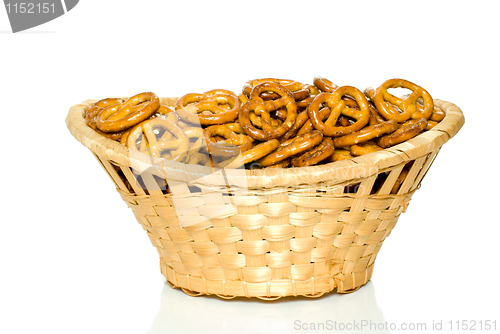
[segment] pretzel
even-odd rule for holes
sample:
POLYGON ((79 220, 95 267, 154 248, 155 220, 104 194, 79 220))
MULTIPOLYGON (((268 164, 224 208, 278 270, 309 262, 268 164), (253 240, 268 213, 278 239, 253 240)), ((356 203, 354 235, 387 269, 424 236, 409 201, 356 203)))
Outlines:
MULTIPOLYGON (((299 130, 296 135, 301 135, 310 131, 314 130, 314 126, 309 118, 309 113, 308 115, 308 119, 299 130)), ((322 121, 326 120, 331 113, 331 109, 327 107, 323 107, 319 112, 319 116, 322 121)))
POLYGON ((311 166, 316 164, 324 160, 330 156, 334 153, 334 145, 333 140, 329 137, 324 137, 320 144, 311 149, 312 150, 307 151, 298 157, 291 159, 292 166, 296 167, 311 166))
POLYGON ((96 125, 98 129, 104 132, 118 132, 130 128, 147 119, 154 114, 160 105, 159 97, 155 94, 150 92, 148 93, 141 93, 131 97, 123 103, 107 106, 96 118, 96 125), (136 108, 140 103, 142 107, 136 108))
POLYGON ((278 138, 285 134, 293 125, 295 123, 296 115, 296 105, 294 100, 288 95, 283 86, 280 87, 276 84, 272 84, 266 82, 256 86, 252 92, 256 92, 257 97, 244 104, 240 110, 238 118, 239 122, 246 133, 251 137, 257 140, 263 141, 278 138), (264 102, 258 95, 258 91, 270 90, 276 92, 281 95, 280 102, 287 109, 287 116, 284 122, 280 126, 273 128, 270 114, 265 104, 270 101, 264 102), (262 122, 262 128, 260 129, 256 128, 251 122, 248 115, 253 111, 257 116, 261 116, 262 122))
POLYGON ((126 145, 127 140, 128 136, 129 135, 131 130, 132 130, 132 128, 128 128, 130 129, 125 130, 123 134, 122 135, 119 140, 122 144, 126 145))
POLYGON ((238 121, 233 122, 235 123, 226 123, 225 125, 233 132, 241 134, 246 134, 241 125, 238 121))
POLYGON ((257 100, 262 101, 265 105, 268 112, 274 111, 284 107, 292 103, 296 107, 295 101, 292 94, 290 92, 286 87, 278 83, 268 82, 264 82, 255 86, 250 93, 250 100, 257 100), (269 92, 274 93, 278 95, 278 97, 272 100, 264 100, 260 95, 265 92, 269 92))
POLYGON ((323 137, 322 132, 315 130, 305 134, 288 140, 284 142, 272 153, 266 156, 258 161, 264 167, 273 165, 278 163, 290 157, 301 153, 306 151, 320 143, 323 137))
POLYGON ((251 148, 253 140, 248 136, 232 132, 226 125, 212 125, 204 130, 204 137, 208 147, 208 152, 214 156, 225 158, 229 158, 234 157, 251 148), (213 137, 218 136, 224 138, 224 141, 216 141, 213 137))
POLYGON ((389 119, 394 119, 399 123, 403 123, 411 118, 415 119, 419 118, 423 118, 427 119, 431 116, 434 106, 432 98, 426 90, 415 84, 406 80, 400 79, 391 79, 386 81, 376 89, 373 101, 377 109, 384 118, 389 119), (413 91, 405 100, 394 96, 386 91, 390 88, 406 88, 413 91), (423 101, 423 107, 419 110, 417 101, 420 97, 423 101), (398 111, 395 107, 399 108, 398 111))
POLYGON ((290 164, 290 159, 286 159, 281 161, 280 162, 273 165, 267 166, 264 168, 285 168, 289 166, 290 164))
POLYGON ((379 138, 378 138, 376 142, 380 147, 385 148, 395 145, 410 139, 414 137, 419 134, 419 132, 425 129, 427 125, 427 121, 424 117, 419 119, 413 119, 406 122, 401 125, 397 130, 392 133, 379 138))
POLYGON ((369 141, 358 145, 352 145, 350 148, 350 152, 352 156, 359 156, 378 151, 383 150, 383 149, 374 142, 373 141, 369 141))
POLYGON ((225 94, 226 95, 230 95, 236 97, 238 96, 233 92, 229 90, 223 89, 214 89, 209 91, 208 91, 203 94, 209 97, 211 97, 215 95, 225 94))
POLYGON ((93 104, 87 111, 85 115, 85 119, 87 124, 88 125, 95 130, 96 129, 95 118, 104 108, 114 105, 118 104, 122 104, 125 100, 121 98, 106 98, 98 101, 93 104))
POLYGON ((436 106, 434 106, 434 109, 429 119, 436 122, 440 122, 441 121, 445 118, 446 114, 442 109, 436 106))
POLYGON ((193 124, 210 125, 218 125, 234 121, 238 116, 238 112, 241 105, 237 97, 231 92, 233 94, 216 94, 219 90, 201 94, 190 93, 183 96, 176 101, 175 108, 175 112, 182 121, 193 124), (232 108, 229 110, 219 107, 219 105, 225 105, 227 104, 232 108), (203 114, 203 112, 210 112, 210 114, 203 114))
MULTIPOLYGON (((253 125, 258 128, 262 128, 262 118, 256 115, 255 112, 250 112, 249 115, 249 119, 252 124, 253 125)), ((278 119, 275 119, 271 118, 270 121, 271 127, 274 128, 275 128, 279 127, 282 123, 282 121, 278 119)))
POLYGON ((309 119, 308 113, 306 111, 299 113, 296 118, 294 125, 281 137, 280 136, 280 141, 284 141, 296 136, 301 128, 309 119))
MULTIPOLYGON (((262 79, 256 79, 248 81, 243 87, 242 92, 240 96, 240 101, 243 103, 247 102, 254 87, 262 83, 276 83, 282 85, 292 93, 294 100, 298 101, 304 99, 310 94, 310 90, 308 86, 296 81, 285 79, 267 78, 262 79)), ((276 99, 281 96, 276 92, 263 91, 259 95, 262 99, 266 101, 276 99)))
POLYGON ((339 148, 335 148, 333 153, 328 159, 328 161, 332 162, 346 160, 353 158, 353 157, 350 152, 350 150, 339 148))
POLYGON ((281 143, 276 139, 271 139, 271 140, 263 142, 246 151, 241 154, 241 158, 238 158, 225 167, 230 168, 237 168, 244 164, 246 164, 257 160, 269 154, 275 150, 281 143))
POLYGON ((169 154, 172 161, 182 161, 188 152, 189 146, 189 139, 182 129, 173 123, 163 118, 157 117, 140 123, 130 130, 127 138, 126 145, 128 148, 148 153, 154 156, 161 156, 162 152, 170 147, 174 146, 173 141, 169 138, 168 140, 163 138, 164 135, 167 139, 166 133, 170 133, 177 138, 175 144, 177 149, 169 154), (163 133, 162 137, 157 138, 163 133))
POLYGON ((343 86, 338 88, 332 93, 322 93, 318 95, 310 105, 308 109, 309 118, 315 129, 322 131, 323 135, 336 137, 345 135, 361 129, 369 122, 370 113, 367 100, 363 93, 354 87, 350 86, 343 86), (338 118, 341 114, 356 120, 352 125, 345 127, 339 126, 335 126, 338 118), (332 111, 325 122, 322 121, 319 113, 320 107, 324 102, 332 111), (346 103, 342 98, 345 94, 353 98, 359 106, 359 110, 354 108, 346 107, 346 103))
POLYGON ((360 130, 341 137, 335 137, 334 142, 335 147, 346 147, 366 142, 375 138, 379 137, 384 134, 391 133, 397 130, 399 126, 397 122, 393 120, 389 120, 382 123, 377 124, 368 126, 360 130))
POLYGON ((330 80, 318 76, 313 78, 313 83, 320 91, 328 93, 332 93, 334 90, 338 88, 338 86, 332 83, 330 80))

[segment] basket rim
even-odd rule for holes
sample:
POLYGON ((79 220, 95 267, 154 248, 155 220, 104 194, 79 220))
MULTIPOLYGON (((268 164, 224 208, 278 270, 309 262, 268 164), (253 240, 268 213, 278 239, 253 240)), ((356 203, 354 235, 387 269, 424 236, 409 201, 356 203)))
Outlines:
MULTIPOLYGON (((66 124, 71 134, 81 143, 95 154, 123 166, 130 167, 140 172, 147 169, 153 174, 163 177, 168 176, 182 182, 189 182, 211 187, 217 187, 231 185, 248 188, 264 188, 285 187, 316 184, 324 182, 335 184, 368 177, 377 173, 381 170, 403 163, 425 155, 439 148, 456 134, 464 124, 465 120, 461 109, 454 104, 443 100, 435 99, 434 103, 446 112, 446 117, 435 127, 405 142, 380 151, 346 160, 315 166, 278 169, 273 168, 256 170, 235 169, 213 170, 209 167, 194 165, 189 165, 151 156, 135 150, 131 150, 118 142, 104 137, 89 127, 83 117, 85 110, 98 100, 93 98, 71 107, 66 118, 66 124)), ((171 97, 162 97, 161 102, 170 106, 174 105, 177 98, 171 97)))

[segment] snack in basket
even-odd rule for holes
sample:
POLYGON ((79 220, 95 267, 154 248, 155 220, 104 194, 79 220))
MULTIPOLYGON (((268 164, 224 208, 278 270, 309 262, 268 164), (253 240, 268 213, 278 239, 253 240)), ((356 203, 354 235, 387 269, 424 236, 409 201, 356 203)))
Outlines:
POLYGON ((305 84, 294 80, 270 78, 248 80, 238 94, 226 89, 215 89, 202 93, 188 93, 177 99, 174 108, 161 104, 157 95, 151 92, 138 94, 128 99, 118 98, 106 98, 98 101, 86 111, 85 119, 88 125, 103 136, 119 141, 131 149, 180 162, 211 166, 217 161, 231 168, 294 168, 334 162, 382 150, 406 141, 427 130, 431 129, 445 117, 445 112, 434 105, 430 94, 422 87, 403 79, 389 79, 376 89, 369 87, 363 92, 352 86, 338 86, 328 79, 317 76, 313 80, 313 84, 305 84), (405 88, 411 90, 410 94, 397 97, 387 91, 391 88, 405 88))
POLYGON ((159 254, 161 271, 170 285, 194 296, 213 294, 225 299, 237 297, 253 297, 270 300, 288 296, 318 297, 328 292, 347 293, 355 291, 371 279, 375 261, 383 242, 393 229, 444 143, 456 134, 465 121, 460 109, 449 102, 431 99, 423 88, 402 79, 391 79, 378 87, 361 90, 351 86, 340 86, 325 78, 315 77, 312 84, 290 80, 266 78, 248 81, 240 92, 220 88, 202 94, 189 92, 180 98, 163 97, 158 100, 154 93, 141 93, 130 99, 109 97, 100 101, 89 100, 72 107, 66 121, 71 133, 94 154, 141 225, 159 254), (411 94, 396 97, 391 94, 391 87, 409 87, 411 94))

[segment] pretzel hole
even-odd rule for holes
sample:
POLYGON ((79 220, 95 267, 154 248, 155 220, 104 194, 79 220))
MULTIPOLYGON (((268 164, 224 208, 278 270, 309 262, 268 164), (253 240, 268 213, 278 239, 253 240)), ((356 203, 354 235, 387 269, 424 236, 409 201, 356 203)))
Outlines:
POLYGON ((413 92, 412 90, 405 88, 401 87, 398 87, 394 88, 390 88, 386 91, 394 96, 402 98, 406 96, 406 97, 413 92))

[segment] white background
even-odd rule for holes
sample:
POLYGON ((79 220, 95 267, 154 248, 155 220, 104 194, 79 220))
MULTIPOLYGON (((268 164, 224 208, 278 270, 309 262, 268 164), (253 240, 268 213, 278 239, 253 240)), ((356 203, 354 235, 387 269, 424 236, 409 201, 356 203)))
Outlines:
MULTIPOLYGON (((479 321, 495 321, 500 332, 498 273, 499 198, 498 151, 500 53, 498 47, 500 26, 496 1, 409 1, 272 1, 223 2, 82 0, 71 12, 53 21, 18 34, 11 34, 6 13, 0 8, 0 87, 2 123, 0 269, 0 333, 293 333, 296 319, 302 323, 359 320, 394 323, 425 323, 430 333, 433 324, 442 321, 442 333, 451 332, 448 321, 477 321, 476 333, 480 332, 479 321), (443 149, 379 254, 371 283, 351 295, 330 295, 316 300, 294 299, 270 303, 243 300, 225 301, 208 297, 192 298, 168 287, 160 273, 157 252, 90 152, 71 136, 63 122, 70 107, 87 99, 152 91, 161 96, 175 96, 217 88, 239 91, 246 80, 264 77, 292 78, 309 84, 318 74, 340 85, 375 86, 390 78, 402 77, 425 87, 433 97, 450 101, 462 108, 467 124, 443 149)), ((368 333, 398 333, 402 330, 364 330, 368 333)), ((320 333, 300 329, 297 333, 320 333)))

